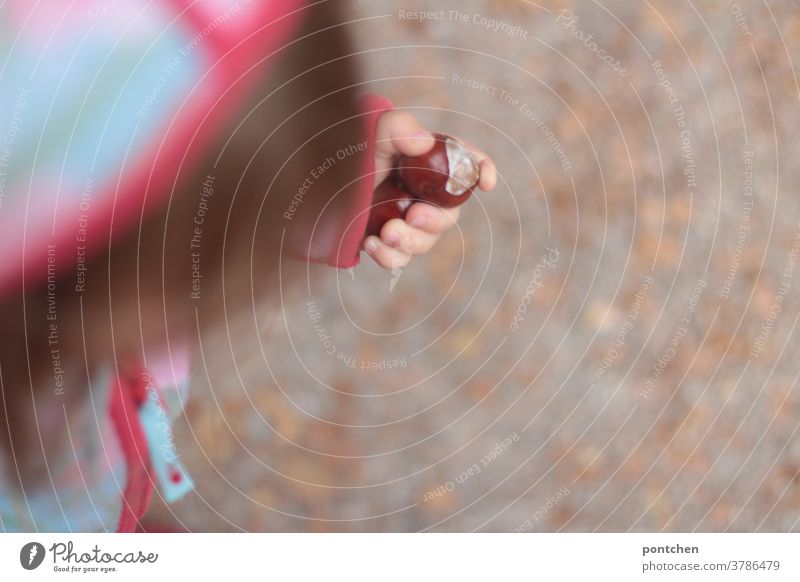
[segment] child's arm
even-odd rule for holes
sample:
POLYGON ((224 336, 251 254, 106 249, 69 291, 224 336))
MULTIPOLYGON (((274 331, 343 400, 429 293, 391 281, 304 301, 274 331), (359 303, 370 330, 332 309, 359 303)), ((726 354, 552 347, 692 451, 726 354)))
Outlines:
MULTIPOLYGON (((422 202, 417 202, 410 206, 405 219, 392 219, 382 227, 380 237, 367 236, 362 243, 364 250, 381 266, 386 269, 401 268, 408 264, 412 256, 425 254, 434 246, 442 234, 454 226, 459 216, 459 208, 444 209, 422 202)), ((411 113, 400 111, 389 111, 381 115, 377 125, 375 155, 376 187, 388 176, 396 157, 402 154, 413 156, 425 154, 433 148, 434 140, 430 132, 424 129, 411 113)), ((484 152, 462 141, 472 151, 480 163, 480 190, 491 191, 496 185, 496 171, 494 163, 484 152)))

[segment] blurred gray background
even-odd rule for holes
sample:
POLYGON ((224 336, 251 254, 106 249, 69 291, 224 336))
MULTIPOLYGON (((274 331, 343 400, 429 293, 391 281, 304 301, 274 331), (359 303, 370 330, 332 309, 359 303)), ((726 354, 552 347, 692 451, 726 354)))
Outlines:
POLYGON ((369 89, 385 94, 434 129, 460 136, 487 150, 497 162, 501 184, 465 207, 458 230, 449 233, 429 256, 414 260, 390 290, 391 274, 365 262, 353 272, 332 272, 265 322, 263 342, 240 367, 244 387, 235 375, 197 379, 194 396, 177 428, 180 450, 197 483, 197 493, 169 508, 156 506, 151 519, 194 530, 311 531, 787 531, 800 529, 800 465, 797 324, 800 313, 800 215, 798 201, 800 11, 796 2, 654 1, 563 2, 510 0, 437 2, 347 2, 356 20, 349 26, 363 59, 369 89), (422 21, 413 11, 439 11, 422 21))

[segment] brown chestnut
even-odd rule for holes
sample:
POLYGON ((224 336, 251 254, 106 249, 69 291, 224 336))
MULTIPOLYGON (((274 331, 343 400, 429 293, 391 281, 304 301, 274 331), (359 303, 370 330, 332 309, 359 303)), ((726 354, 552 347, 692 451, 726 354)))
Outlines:
POLYGON ((464 203, 470 196, 479 180, 480 174, 479 164, 470 151, 451 137, 441 134, 433 134, 435 141, 434 147, 427 153, 420 156, 401 156, 389 176, 374 191, 372 208, 370 212, 366 234, 380 236, 380 230, 385 223, 394 218, 404 218, 408 207, 415 201, 424 201, 441 207, 452 208, 464 203))
POLYGON ((479 164, 469 150, 451 137, 441 134, 434 134, 435 146, 427 153, 416 157, 401 156, 396 166, 399 178, 413 198, 443 207, 454 207, 466 202, 479 180, 479 164))
POLYGON ((373 196, 373 204, 369 214, 366 234, 380 236, 381 227, 392 218, 404 218, 407 209, 415 201, 404 187, 399 183, 396 172, 394 170, 375 190, 373 196))

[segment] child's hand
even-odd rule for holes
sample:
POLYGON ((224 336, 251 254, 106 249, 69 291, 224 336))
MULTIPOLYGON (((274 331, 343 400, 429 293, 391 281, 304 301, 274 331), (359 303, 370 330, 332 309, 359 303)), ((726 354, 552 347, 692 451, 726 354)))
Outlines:
MULTIPOLYGON (((392 219, 381 228, 380 237, 368 236, 363 243, 364 250, 382 267, 388 269, 402 268, 407 265, 412 256, 427 253, 439 239, 442 234, 454 226, 459 216, 459 207, 444 209, 422 202, 416 202, 409 207, 405 219, 392 219)), ((435 143, 432 134, 424 129, 411 113, 399 111, 391 111, 383 114, 379 120, 376 133, 376 186, 388 177, 398 155, 418 156, 426 153, 432 149, 435 143)), ((479 189, 486 191, 492 190, 496 183, 496 170, 493 161, 482 151, 462 141, 480 163, 479 189)))

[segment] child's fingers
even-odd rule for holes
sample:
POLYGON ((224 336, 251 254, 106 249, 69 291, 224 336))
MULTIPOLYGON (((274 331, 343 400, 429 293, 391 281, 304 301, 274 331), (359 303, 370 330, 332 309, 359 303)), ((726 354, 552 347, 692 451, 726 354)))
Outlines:
POLYGON ((363 249, 382 267, 390 270, 405 267, 411 259, 411 255, 389 246, 375 236, 369 236, 364 240, 363 249))
POLYGON ((426 253, 432 248, 442 235, 431 233, 412 227, 402 219, 397 218, 389 221, 381 228, 381 239, 390 246, 398 249, 405 253, 413 255, 418 255, 426 253))
POLYGON ((423 127, 412 114, 404 111, 389 111, 382 115, 377 126, 376 137, 376 154, 390 160, 396 155, 403 154, 410 156, 417 156, 426 153, 432 149, 434 142, 432 134, 423 127))
POLYGON ((486 192, 491 191, 496 186, 497 180, 497 175, 496 168, 491 160, 489 158, 480 161, 480 176, 478 185, 480 189, 486 192))
POLYGON ((452 228, 457 222, 460 212, 460 208, 442 208, 421 202, 416 202, 409 207, 404 220, 412 227, 433 234, 440 234, 452 228))

